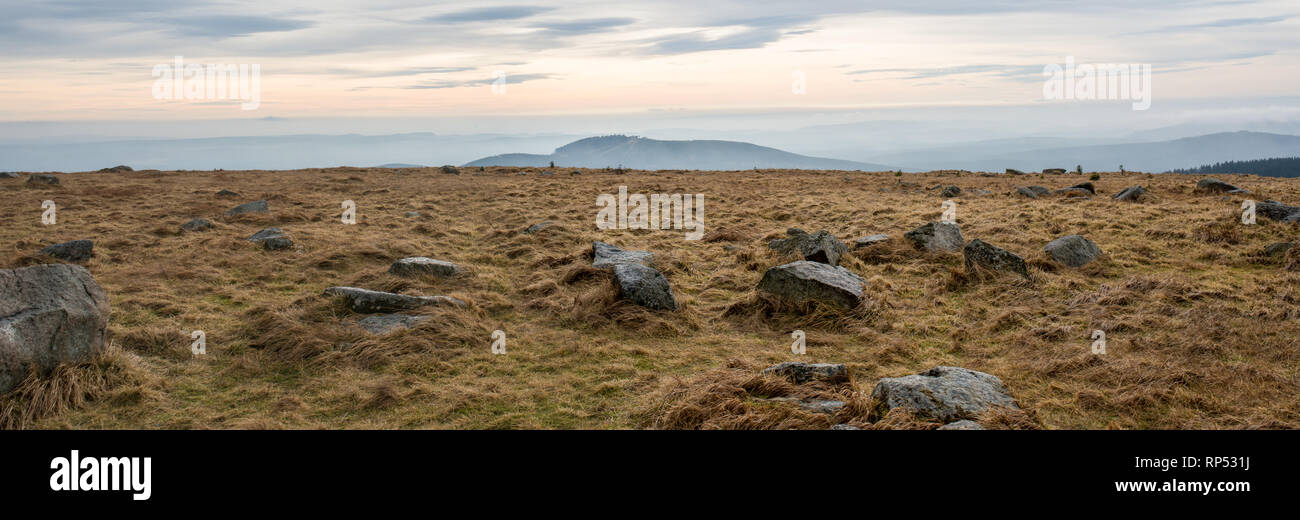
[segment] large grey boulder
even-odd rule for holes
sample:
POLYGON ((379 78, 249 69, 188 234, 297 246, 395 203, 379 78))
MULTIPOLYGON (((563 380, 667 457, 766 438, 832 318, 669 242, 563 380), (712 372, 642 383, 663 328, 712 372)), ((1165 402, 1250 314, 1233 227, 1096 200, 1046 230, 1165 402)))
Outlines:
POLYGON ((90 240, 76 240, 68 242, 50 245, 40 250, 39 254, 45 255, 62 260, 70 262, 83 263, 89 260, 93 255, 93 242, 90 240))
POLYGON ((918 418, 948 423, 965 419, 974 419, 983 412, 997 407, 1018 409, 1014 399, 1007 391, 998 377, 989 374, 957 367, 938 366, 920 374, 894 378, 882 378, 873 389, 872 397, 875 401, 875 411, 882 415, 896 408, 905 408, 913 410, 918 418))
POLYGON ((625 250, 604 242, 596 241, 592 245, 593 257, 593 267, 603 268, 613 266, 619 264, 632 263, 636 264, 647 265, 653 257, 652 253, 648 251, 643 251, 625 250))
POLYGON ((31 369, 45 374, 60 363, 77 363, 86 361, 104 348, 109 310, 109 298, 84 267, 67 264, 52 264, 0 271, 0 393, 8 392, 24 379, 31 369))
POLYGON ((287 249, 293 247, 293 242, 289 235, 276 226, 270 228, 266 228, 256 233, 247 239, 248 241, 260 244, 267 251, 287 249))
POLYGON ((42 174, 31 174, 27 180, 27 184, 59 185, 60 183, 59 178, 52 175, 42 174))
POLYGON ((414 277, 425 275, 441 277, 452 277, 462 272, 459 266, 450 262, 424 257, 410 257, 398 260, 391 265, 389 273, 397 276, 414 277))
POLYGON ((225 215, 228 217, 244 214, 255 213, 269 213, 269 207, 266 200, 259 200, 257 201, 251 202, 239 205, 227 211, 225 215))
POLYGON ((771 375, 788 379, 796 384, 800 384, 812 381, 824 381, 834 383, 841 383, 848 382, 849 378, 846 365, 842 364, 791 362, 785 362, 763 369, 762 374, 771 375))
POLYGON ((630 301, 641 306, 657 310, 675 310, 677 306, 670 286, 666 278, 656 269, 636 263, 622 263, 613 265, 614 282, 618 290, 619 298, 630 301))
POLYGON ((1135 185, 1124 189, 1112 198, 1115 200, 1130 202, 1140 202, 1148 192, 1142 185, 1135 185))
POLYGON ((850 309, 858 306, 862 302, 865 280, 843 267, 808 261, 798 261, 769 268, 757 286, 758 290, 794 304, 801 304, 813 302, 823 302, 850 309))
POLYGON ((932 252, 954 252, 962 249, 965 242, 961 234, 960 228, 956 223, 936 222, 931 222, 906 233, 905 238, 912 241, 916 246, 932 252))
POLYGON ((1270 200, 1256 203, 1256 214, 1276 221, 1285 222, 1294 222, 1297 215, 1300 215, 1300 207, 1283 204, 1279 202, 1270 200))
POLYGON ((967 271, 976 266, 996 271, 1013 272, 1027 278, 1029 276, 1026 263, 1021 257, 1002 248, 986 243, 979 239, 974 239, 963 248, 963 254, 967 271))
POLYGON ((1015 192, 1017 195, 1032 199, 1037 199, 1041 196, 1051 192, 1046 189, 1047 188, 1043 188, 1044 193, 1040 194, 1039 192, 1035 190, 1030 187, 1018 187, 1015 192))
POLYGON ((837 265, 841 257, 848 252, 847 246, 833 235, 824 230, 810 234, 800 229, 789 228, 785 239, 775 239, 769 242, 769 248, 785 254, 796 253, 802 255, 805 260, 833 265, 837 265))
POLYGON ((389 313, 415 309, 420 307, 434 305, 453 305, 461 307, 465 306, 465 302, 455 298, 444 296, 413 296, 349 287, 335 286, 325 290, 323 295, 343 298, 353 312, 362 313, 389 313))
POLYGON ((1214 178, 1206 178, 1199 181, 1196 186, 1195 191, 1201 193, 1225 193, 1240 189, 1235 186, 1214 178))
POLYGON ((1069 235, 1055 239, 1047 244, 1044 249, 1055 261, 1070 267, 1080 267, 1095 260, 1101 255, 1101 251, 1097 245, 1087 238, 1080 235, 1069 235))

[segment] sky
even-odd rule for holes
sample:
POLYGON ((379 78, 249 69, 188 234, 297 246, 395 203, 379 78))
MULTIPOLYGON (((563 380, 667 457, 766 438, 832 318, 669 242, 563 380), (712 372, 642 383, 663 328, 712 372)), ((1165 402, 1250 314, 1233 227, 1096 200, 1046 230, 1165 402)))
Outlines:
MULTIPOLYGON (((531 132, 554 120, 553 132, 587 131, 569 123, 583 118, 657 120, 713 115, 744 128, 747 114, 850 114, 899 108, 986 107, 1094 103, 1127 106, 1127 101, 1044 100, 1044 66, 1066 62, 1144 64, 1152 67, 1152 107, 1187 106, 1189 101, 1223 99, 1223 104, 1197 102, 1190 111, 1220 110, 1238 117, 1297 117, 1295 101, 1274 102, 1300 90, 1300 5, 1293 1, 1048 0, 722 1, 641 0, 540 2, 312 1, 117 0, 108 2, 2 0, 0 16, 0 123, 129 122, 210 121, 329 121, 294 128, 341 134, 356 120, 382 134, 384 120, 455 121, 431 130, 506 131, 525 119, 531 132), (178 55, 191 64, 257 65, 261 73, 257 109, 242 111, 239 99, 158 99, 155 66, 170 66, 178 55)), ((233 125, 228 132, 249 134, 249 126, 233 125)), ((1116 117, 1144 117, 1126 109, 1116 117)))

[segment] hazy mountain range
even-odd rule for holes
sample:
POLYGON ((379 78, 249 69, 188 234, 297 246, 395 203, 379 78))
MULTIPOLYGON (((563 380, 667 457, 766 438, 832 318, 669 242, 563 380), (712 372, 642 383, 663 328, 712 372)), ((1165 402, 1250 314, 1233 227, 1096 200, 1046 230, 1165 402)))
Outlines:
POLYGON ((558 166, 597 168, 621 166, 627 168, 651 170, 667 169, 736 170, 756 168, 779 169, 884 170, 893 169, 889 166, 836 159, 806 156, 744 142, 713 140, 672 141, 620 135, 610 135, 582 139, 558 148, 551 154, 512 153, 487 157, 466 163, 466 166, 514 166, 545 167, 552 163, 558 166))
MULTIPOLYGON (((1086 170, 1112 171, 1123 165, 1127 170, 1161 172, 1222 162, 1300 156, 1300 136, 1240 130, 1166 140, 1157 139, 1038 136, 953 142, 922 148, 862 144, 851 160, 795 153, 748 142, 714 139, 683 140, 622 136, 589 137, 560 134, 489 134, 447 135, 420 133, 385 135, 285 135, 180 139, 141 139, 106 141, 27 140, 0 144, 0 171, 90 171, 125 163, 137 169, 187 170, 288 169, 316 167, 391 165, 398 167, 451 164, 545 167, 553 161, 559 167, 730 170, 761 168, 926 171, 940 169, 995 171, 1013 168, 1025 171, 1081 166, 1086 170)), ((853 129, 865 124, 810 127, 797 146, 801 151, 809 149, 815 137, 835 135, 821 140, 821 144, 839 149, 881 135, 878 129, 858 135, 853 129)), ((901 133, 915 134, 921 130, 917 125, 898 124, 901 133)), ((1177 134, 1177 130, 1169 129, 1148 135, 1177 134)))

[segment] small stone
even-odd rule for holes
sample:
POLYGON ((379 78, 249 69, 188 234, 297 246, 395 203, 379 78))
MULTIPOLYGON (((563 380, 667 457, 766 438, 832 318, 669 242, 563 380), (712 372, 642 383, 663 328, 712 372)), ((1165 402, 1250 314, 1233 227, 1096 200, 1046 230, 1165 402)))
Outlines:
POLYGON ((553 225, 553 223, 549 221, 544 221, 532 225, 525 229, 524 234, 534 234, 553 225))
POLYGON ((786 378, 797 384, 801 384, 811 381, 823 381, 833 383, 847 383, 849 379, 846 365, 842 364, 791 362, 784 362, 764 369, 762 373, 766 375, 771 375, 786 378))
POLYGON ((423 306, 436 305, 451 305, 462 307, 466 305, 462 300, 445 296, 414 296, 383 292, 351 287, 336 286, 326 289, 323 294, 327 296, 343 298, 353 312, 362 313, 388 313, 415 309, 423 306))
POLYGON ((60 183, 58 177, 52 175, 40 174, 33 174, 28 177, 27 183, 30 184, 59 185, 60 183))
POLYGON ((76 240, 67 242, 51 245, 40 250, 39 254, 48 256, 69 262, 79 263, 83 263, 89 260, 93 255, 93 242, 90 240, 76 240))
POLYGON ((840 241, 833 235, 824 230, 811 234, 796 228, 787 229, 787 239, 775 239, 769 242, 769 248, 785 254, 799 253, 805 260, 833 265, 837 265, 842 255, 848 252, 847 246, 840 241))
POLYGON ((866 283, 861 277, 842 267, 808 261, 797 261, 791 263, 767 269, 757 287, 759 291, 796 305, 814 302, 827 303, 848 309, 855 308, 863 302, 863 288, 866 283))
POLYGON ((195 232, 213 228, 214 226, 210 221, 200 218, 195 218, 181 225, 181 229, 184 231, 195 232))
POLYGON ((452 277, 462 272, 459 266, 450 262, 424 257, 409 257, 398 260, 390 266, 389 273, 397 276, 414 277, 425 275, 441 277, 452 277))
POLYGON ((372 334, 381 335, 403 328, 409 328, 420 322, 431 319, 427 316, 400 314, 382 314, 369 316, 358 320, 358 324, 372 334))
POLYGON ((227 217, 251 213, 269 213, 269 207, 266 200, 260 200, 239 205, 233 208, 226 213, 227 217))
POLYGON ((1136 185, 1124 189, 1113 197, 1114 200, 1133 202, 1139 202, 1147 195, 1147 191, 1142 185, 1136 185))
POLYGON ((1022 258, 1009 251, 987 243, 979 239, 974 239, 962 249, 967 271, 977 266, 996 271, 1013 272, 1027 278, 1029 276, 1026 263, 1022 258))
POLYGON ((666 278, 657 269, 636 263, 622 263, 613 265, 614 283, 618 291, 618 297, 644 307, 657 310, 675 310, 677 306, 672 290, 666 278))
POLYGON ((965 242, 961 234, 960 228, 956 223, 940 222, 931 222, 906 233, 905 237, 917 246, 932 252, 954 252, 962 249, 965 242))
POLYGON ((625 250, 604 242, 596 241, 592 245, 593 257, 593 267, 602 268, 624 263, 631 263, 647 265, 653 257, 652 253, 648 251, 643 251, 625 250))
POLYGON ((264 250, 278 250, 287 249, 293 247, 293 243, 289 235, 277 227, 270 227, 262 230, 256 233, 247 239, 248 241, 261 244, 264 250))
POLYGON ((887 242, 889 238, 887 234, 875 234, 856 239, 853 243, 853 248, 855 250, 869 247, 887 242))
POLYGON ((1102 254, 1098 246, 1090 240, 1080 235, 1068 235, 1056 239, 1047 244, 1044 249, 1055 261, 1070 267, 1080 267, 1095 260, 1102 254))

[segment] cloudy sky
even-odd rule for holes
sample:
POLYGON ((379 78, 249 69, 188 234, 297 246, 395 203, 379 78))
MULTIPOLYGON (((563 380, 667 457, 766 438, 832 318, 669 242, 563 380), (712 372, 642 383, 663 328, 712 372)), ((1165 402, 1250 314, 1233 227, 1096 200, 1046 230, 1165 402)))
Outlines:
POLYGON ((106 2, 2 0, 0 14, 0 122, 97 120, 132 121, 258 118, 464 118, 720 112, 830 111, 902 106, 1023 105, 1042 104, 1043 66, 1073 57, 1079 63, 1150 63, 1154 72, 1153 105, 1192 99, 1266 99, 1295 95, 1300 82, 1300 5, 1293 0, 1239 1, 1023 0, 692 1, 438 2, 397 0, 286 2, 275 0, 237 1, 118 0, 106 2), (261 70, 261 106, 242 112, 236 102, 204 100, 158 100, 152 94, 154 65, 171 63, 176 55, 191 63, 258 64, 261 70), (491 85, 496 70, 506 75, 505 93, 493 93, 491 85), (799 74, 807 80, 805 94, 791 89, 799 74))

